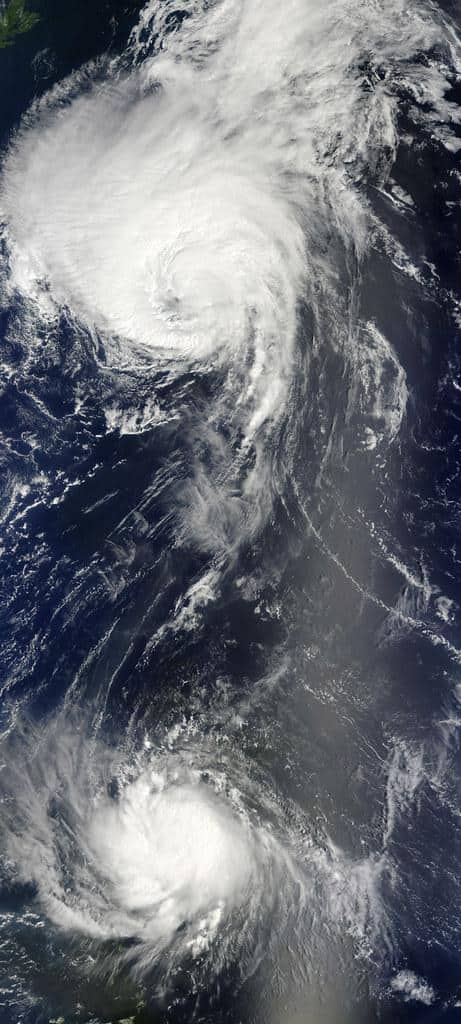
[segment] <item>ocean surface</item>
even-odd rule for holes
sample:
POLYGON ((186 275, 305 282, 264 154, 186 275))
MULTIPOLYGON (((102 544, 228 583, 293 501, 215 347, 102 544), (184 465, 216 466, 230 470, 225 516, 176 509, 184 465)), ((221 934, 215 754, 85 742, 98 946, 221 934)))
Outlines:
POLYGON ((461 282, 461 10, 458 4, 411 0, 150 0, 142 2, 40 0, 40 24, 0 54, 0 587, 0 1024, 168 1024, 401 1024, 461 1020, 461 617, 461 282))

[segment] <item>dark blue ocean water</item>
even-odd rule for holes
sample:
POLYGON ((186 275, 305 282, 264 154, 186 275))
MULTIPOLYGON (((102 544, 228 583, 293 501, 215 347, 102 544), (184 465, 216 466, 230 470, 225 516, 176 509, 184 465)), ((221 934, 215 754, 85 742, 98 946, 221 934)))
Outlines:
MULTIPOLYGON (((247 700, 251 708, 240 745, 256 774, 269 775, 282 803, 291 801, 352 860, 379 852, 384 820, 395 812, 379 892, 393 936, 373 946, 348 987, 347 960, 325 972, 342 991, 334 1000, 324 991, 324 1016, 311 1016, 302 983, 293 999, 267 1014, 264 968, 237 988, 235 965, 207 985, 192 987, 190 964, 178 970, 170 995, 160 1000, 153 981, 85 972, 92 944, 61 932, 40 913, 35 886, 15 879, 6 857, 0 893, 2 973, 0 1007, 1 1024, 134 1019, 140 1024, 171 1021, 373 1022, 456 1021, 461 1011, 460 775, 456 689, 459 682, 460 457, 461 401, 460 330, 452 298, 458 296, 461 229, 459 155, 444 148, 402 91, 399 108, 400 142, 391 177, 414 202, 405 220, 371 178, 361 183, 371 207, 420 269, 431 267, 431 288, 397 272, 383 249, 372 247, 356 277, 338 243, 338 263, 357 318, 373 321, 392 346, 405 373, 410 400, 397 442, 378 454, 357 449, 358 418, 353 405, 354 379, 336 350, 312 346, 314 317, 308 307, 299 309, 299 348, 310 360, 308 401, 300 394, 292 470, 259 534, 243 545, 197 630, 161 631, 188 587, 207 569, 207 553, 175 542, 175 514, 187 499, 187 485, 198 442, 194 429, 220 385, 219 372, 205 377, 191 370, 172 381, 162 369, 150 368, 142 382, 129 368, 118 374, 96 361, 92 344, 64 312, 55 330, 36 334, 33 346, 23 344, 20 299, 5 304, 0 313, 2 359, 0 408, 2 520, 1 581, 2 762, 20 765, 42 734, 41 729, 67 701, 78 730, 88 709, 96 716, 104 704, 102 732, 106 744, 136 743, 147 728, 153 743, 178 721, 203 716, 213 737, 247 700), (153 391, 161 397, 162 421, 139 433, 108 429, 106 408, 143 410, 153 391), (390 983, 401 971, 412 972, 434 992, 430 1001, 408 998, 390 983), (422 584, 413 588, 396 563, 420 575, 422 584), (394 555, 394 567, 382 553, 385 543, 394 555), (242 578, 254 580, 254 592, 239 585, 242 578)), ((40 4, 41 24, 0 55, 0 139, 4 149, 32 99, 76 68, 106 52, 121 53, 141 5, 113 2, 64 4, 54 1, 40 4)), ((459 103, 461 85, 453 78, 452 102, 459 103)), ((286 438, 281 435, 277 457, 283 465, 286 438)), ((421 53, 421 64, 442 56, 421 53)), ((206 466, 214 452, 199 452, 206 466)), ((14 800, 8 784, 3 801, 14 800)))

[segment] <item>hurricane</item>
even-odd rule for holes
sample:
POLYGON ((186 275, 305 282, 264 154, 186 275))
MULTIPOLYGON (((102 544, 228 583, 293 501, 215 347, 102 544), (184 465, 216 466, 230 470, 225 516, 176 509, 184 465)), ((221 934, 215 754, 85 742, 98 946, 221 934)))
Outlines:
POLYGON ((295 386, 305 395, 309 377, 297 348, 299 303, 308 301, 323 319, 327 305, 330 322, 322 329, 341 332, 344 313, 325 236, 330 230, 344 247, 344 259, 361 257, 372 227, 368 212, 354 185, 374 162, 384 178, 395 143, 391 82, 373 90, 371 102, 363 103, 363 82, 357 70, 363 51, 380 43, 391 78, 394 64, 431 42, 436 30, 422 11, 409 20, 405 5, 394 4, 382 27, 374 5, 334 6, 326 13, 294 2, 288 11, 272 11, 264 19, 257 5, 219 4, 208 9, 196 4, 179 11, 168 4, 145 9, 122 63, 85 71, 48 93, 28 116, 5 161, 1 194, 13 269, 9 287, 16 286, 46 320, 65 308, 95 340, 103 365, 144 375, 161 369, 173 377, 192 371, 220 379, 197 442, 207 449, 208 460, 198 456, 195 489, 187 501, 189 523, 198 543, 224 552, 238 543, 243 532, 257 528, 275 482, 266 454, 294 400, 295 386), (346 60, 338 59, 347 35, 346 60))
POLYGON ((448 268, 449 246, 429 224, 436 208, 451 225, 459 202, 460 88, 461 52, 456 12, 428 0, 335 0, 325 5, 304 0, 150 0, 137 8, 124 37, 55 72, 50 56, 19 118, 6 130, 0 155, 0 300, 2 352, 2 619, 4 623, 0 801, 2 956, 17 966, 0 991, 5 1022, 202 1021, 279 1022, 421 1020, 410 1013, 452 1013, 460 1001, 446 963, 459 962, 459 886, 447 897, 459 843, 456 768, 461 649, 457 639, 456 536, 454 446, 434 409, 454 403, 458 367, 452 342, 460 325, 457 275, 448 268), (452 839, 441 865, 441 903, 434 884, 437 820, 452 839), (435 451, 446 470, 435 496, 430 491, 435 451), (423 951, 437 947, 443 962, 437 971, 423 951), (428 179, 441 193, 428 199, 428 179))

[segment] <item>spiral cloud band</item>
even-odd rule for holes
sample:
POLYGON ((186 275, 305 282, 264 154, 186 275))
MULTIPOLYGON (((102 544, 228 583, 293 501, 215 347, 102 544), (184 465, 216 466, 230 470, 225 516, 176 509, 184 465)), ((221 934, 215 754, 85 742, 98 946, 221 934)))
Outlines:
MULTIPOLYGON (((379 823, 354 860, 330 840, 327 818, 310 820, 309 786, 322 786, 316 764, 298 785, 295 766, 304 758, 304 733, 278 764, 263 711, 245 747, 241 736, 251 714, 253 675, 233 695, 228 720, 209 694, 227 672, 234 682, 249 650, 256 677, 280 627, 279 663, 293 621, 302 666, 320 663, 319 651, 292 610, 305 583, 288 581, 286 601, 280 604, 271 577, 283 572, 276 557, 258 565, 266 586, 261 600, 251 558, 278 497, 299 534, 288 540, 286 564, 293 579, 301 570, 292 551, 301 549, 308 523, 321 550, 362 597, 390 613, 390 608, 357 581, 308 516, 296 469, 308 459, 312 425, 306 412, 318 398, 314 432, 320 439, 316 484, 319 496, 336 414, 347 419, 355 402, 363 434, 356 444, 369 455, 398 438, 409 394, 406 375, 385 332, 360 311, 355 288, 364 256, 377 240, 395 263, 397 244, 366 198, 369 184, 380 192, 397 148, 398 87, 411 97, 424 74, 441 106, 443 71, 412 59, 439 40, 437 18, 430 4, 408 0, 188 0, 148 0, 122 58, 108 56, 75 73, 35 102, 11 140, 0 170, 1 239, 8 257, 0 277, 0 298, 14 308, 24 348, 33 351, 38 338, 72 338, 75 380, 84 366, 82 392, 71 397, 93 405, 69 460, 69 481, 49 502, 45 482, 37 500, 52 516, 79 473, 102 477, 78 510, 59 520, 62 546, 43 566, 45 610, 33 637, 35 668, 48 638, 46 614, 64 624, 81 657, 61 707, 23 738, 19 718, 7 740, 0 831, 9 876, 29 888, 54 934, 74 938, 80 978, 90 971, 154 976, 161 994, 185 962, 204 984, 224 966, 248 979, 264 959, 297 961, 305 990, 337 972, 336 960, 354 968, 356 947, 387 936, 379 895, 393 822, 379 823), (229 605, 210 625, 210 654, 187 649, 155 661, 159 645, 197 626, 200 609, 211 605, 244 550, 229 605), (94 439, 93 433, 150 433, 147 480, 136 477, 147 446, 96 447, 93 465, 87 457, 94 439), (248 594, 255 637, 227 627, 248 594), (335 401, 314 392, 309 375, 316 358, 317 390, 330 372, 335 401), (90 541, 71 532, 103 508, 90 541), (181 424, 176 434, 156 433, 158 423, 181 424), (116 473, 134 451, 133 463, 120 483, 116 473), (109 518, 119 499, 126 511, 109 518), (285 772, 296 797, 287 799, 285 772)), ((306 620, 327 578, 309 551, 315 579, 306 620)), ((295 732, 307 685, 301 678, 289 727, 295 732)), ((259 691, 272 694, 278 684, 269 667, 259 691)), ((325 807, 334 804, 327 772, 325 807)), ((348 680, 327 662, 324 674, 348 680)), ((321 731, 329 718, 315 706, 321 731)), ((329 636, 341 632, 335 621, 327 623, 329 636)), ((66 423, 56 447, 69 441, 66 423)))
MULTIPOLYGON (((7 156, 0 186, 0 205, 7 224, 11 272, 9 286, 28 298, 39 315, 52 319, 63 308, 102 342, 106 365, 141 372, 164 367, 174 376, 184 372, 220 373, 222 383, 208 417, 208 440, 222 465, 205 473, 191 506, 190 527, 196 541, 226 551, 255 529, 267 511, 277 472, 269 473, 269 438, 290 412, 290 393, 295 384, 302 395, 304 374, 296 346, 299 301, 308 301, 320 320, 327 309, 330 333, 339 330, 338 269, 329 250, 333 234, 360 258, 367 241, 367 212, 353 181, 395 145, 392 91, 380 82, 367 97, 356 69, 364 49, 380 48, 382 61, 395 62, 432 37, 432 24, 397 0, 380 12, 367 0, 352 5, 339 0, 325 7, 294 0, 284 5, 222 1, 215 4, 147 4, 124 59, 89 68, 54 89, 30 112, 7 156), (222 422, 227 423, 227 440, 220 438, 222 422)), ((291 471, 288 450, 284 472, 291 471)))

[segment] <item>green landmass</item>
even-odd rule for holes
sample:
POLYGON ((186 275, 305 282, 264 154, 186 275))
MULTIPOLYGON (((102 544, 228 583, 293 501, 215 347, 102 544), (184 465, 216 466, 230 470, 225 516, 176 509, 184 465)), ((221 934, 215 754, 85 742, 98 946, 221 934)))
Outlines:
POLYGON ((35 26, 40 19, 37 14, 28 10, 26 6, 26 0, 10 0, 5 4, 0 1, 0 49, 12 45, 17 36, 26 32, 35 26))

